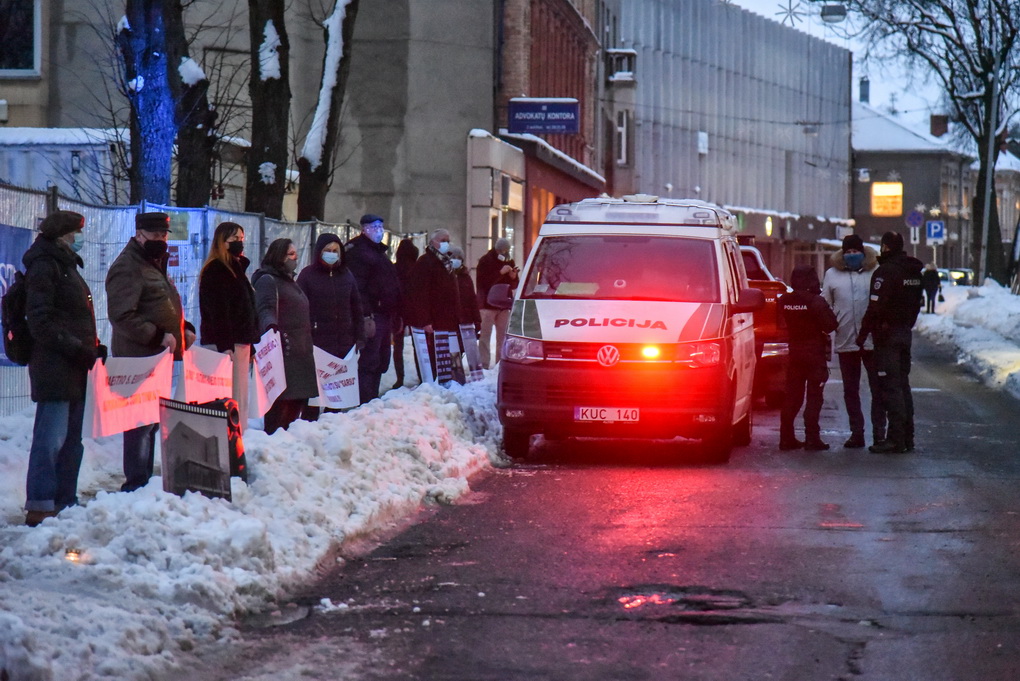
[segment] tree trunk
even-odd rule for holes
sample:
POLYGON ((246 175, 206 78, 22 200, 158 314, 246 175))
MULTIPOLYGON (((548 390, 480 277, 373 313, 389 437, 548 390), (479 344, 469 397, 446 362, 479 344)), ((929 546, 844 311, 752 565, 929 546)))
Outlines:
POLYGON ((995 186, 995 175, 994 170, 999 153, 998 139, 992 149, 992 157, 988 158, 988 136, 992 118, 990 114, 992 104, 990 93, 983 101, 985 110, 982 140, 976 140, 979 152, 979 168, 973 205, 972 240, 972 267, 974 271, 1003 285, 1008 285, 1006 274, 1006 261, 1002 241, 995 186), (981 249, 983 234, 983 221, 986 208, 989 212, 989 225, 987 239, 987 254, 985 263, 981 263, 981 249), (991 200, 989 206, 985 207, 985 188, 991 172, 991 200))
POLYGON ((297 163, 300 176, 298 194, 298 221, 324 219, 326 196, 331 184, 334 167, 334 156, 339 135, 341 110, 349 76, 351 47, 359 0, 337 0, 333 13, 324 23, 324 39, 326 46, 318 103, 311 127, 306 138, 304 149, 297 163))
POLYGON ((168 2, 168 61, 170 86, 176 103, 177 137, 177 168, 176 205, 184 207, 202 207, 208 205, 212 189, 212 165, 216 139, 216 124, 217 112, 209 104, 207 96, 209 81, 196 62, 190 62, 187 42, 184 29, 183 10, 179 0, 168 2))
POLYGON ((252 132, 251 147, 248 154, 245 210, 264 214, 268 217, 280 219, 282 215, 288 156, 288 119, 291 96, 289 84, 289 45, 284 18, 285 0, 249 0, 252 69, 250 83, 252 110, 252 132))
POLYGON ((124 65, 125 85, 130 107, 131 149, 131 164, 129 170, 130 200, 134 203, 144 200, 163 205, 170 204, 170 193, 173 143, 176 135, 175 109, 167 73, 167 25, 164 2, 160 0, 127 0, 125 15, 128 25, 123 26, 117 35, 116 40, 124 65))

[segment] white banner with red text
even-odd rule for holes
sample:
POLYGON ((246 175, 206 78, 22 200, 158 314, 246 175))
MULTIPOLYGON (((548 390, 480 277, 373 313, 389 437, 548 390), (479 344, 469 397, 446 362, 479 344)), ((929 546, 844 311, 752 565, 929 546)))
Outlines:
POLYGON ((111 357, 104 362, 97 361, 88 375, 84 419, 83 436, 93 438, 114 435, 134 428, 159 422, 159 397, 171 397, 172 389, 173 355, 165 349, 161 354, 147 357, 111 357))

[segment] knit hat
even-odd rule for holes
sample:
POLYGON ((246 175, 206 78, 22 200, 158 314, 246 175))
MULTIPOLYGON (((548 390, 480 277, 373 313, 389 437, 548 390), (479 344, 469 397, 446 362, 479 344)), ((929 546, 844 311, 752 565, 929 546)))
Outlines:
POLYGON ((890 251, 895 252, 902 251, 904 247, 904 240, 901 234, 893 231, 889 231, 884 233, 881 239, 881 244, 888 247, 890 251))
POLYGON ((136 230, 143 230, 151 232, 171 232, 170 217, 168 214, 161 212, 136 213, 135 220, 135 224, 136 230))
POLYGON ((862 238, 856 234, 849 234, 843 238, 842 245, 842 250, 856 250, 862 252, 864 251, 864 244, 862 238))
POLYGON ((69 233, 83 229, 85 220, 84 216, 76 212, 60 210, 53 213, 44 218, 40 224, 39 231, 43 237, 54 240, 69 233))
POLYGON ((365 225, 375 222, 384 222, 383 218, 377 215, 373 214, 364 214, 360 219, 360 225, 364 226, 365 225))
POLYGON ((814 293, 819 293, 821 289, 817 273, 814 267, 807 265, 797 265, 791 273, 790 284, 793 289, 799 291, 808 291, 814 293))

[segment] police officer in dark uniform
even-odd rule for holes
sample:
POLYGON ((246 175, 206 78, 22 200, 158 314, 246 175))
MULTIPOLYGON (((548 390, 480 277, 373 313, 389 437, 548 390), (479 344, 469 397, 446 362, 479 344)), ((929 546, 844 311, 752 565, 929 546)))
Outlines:
POLYGON ((823 391, 828 378, 827 358, 828 335, 838 327, 838 320, 826 301, 820 294, 821 288, 817 273, 813 267, 800 265, 793 269, 790 281, 793 292, 782 295, 778 301, 779 313, 789 332, 789 351, 792 359, 787 369, 785 400, 781 413, 780 450, 789 450, 803 448, 810 451, 829 450, 829 445, 821 440, 819 420, 823 399, 823 391), (804 411, 805 441, 796 440, 794 421, 804 401, 806 391, 807 400, 804 411))
POLYGON ((874 357, 882 400, 888 416, 887 439, 870 446, 869 451, 877 453, 902 453, 912 451, 914 446, 913 406, 909 381, 912 331, 922 304, 922 262, 904 253, 903 235, 889 231, 882 236, 879 266, 872 277, 869 304, 856 342, 862 347, 868 335, 872 335, 875 348, 874 357))

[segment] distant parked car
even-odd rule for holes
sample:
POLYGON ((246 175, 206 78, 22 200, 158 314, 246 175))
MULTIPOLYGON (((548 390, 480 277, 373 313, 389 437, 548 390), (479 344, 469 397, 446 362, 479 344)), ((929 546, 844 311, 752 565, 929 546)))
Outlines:
POLYGON ((972 269, 966 268, 949 268, 949 275, 954 285, 962 285, 971 286, 975 284, 975 275, 972 269))
POLYGON ((949 269, 945 268, 938 268, 939 279, 942 286, 954 285, 949 269))
POLYGON ((783 281, 775 277, 769 270, 760 251, 752 245, 741 245, 740 249, 750 286, 762 291, 765 297, 765 306, 754 313, 755 342, 758 359, 756 366, 753 393, 757 397, 763 397, 767 406, 774 408, 781 406, 785 392, 785 379, 788 360, 788 332, 779 326, 777 297, 791 290, 783 281))

